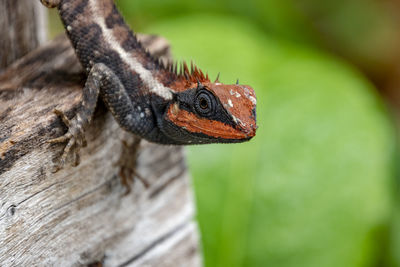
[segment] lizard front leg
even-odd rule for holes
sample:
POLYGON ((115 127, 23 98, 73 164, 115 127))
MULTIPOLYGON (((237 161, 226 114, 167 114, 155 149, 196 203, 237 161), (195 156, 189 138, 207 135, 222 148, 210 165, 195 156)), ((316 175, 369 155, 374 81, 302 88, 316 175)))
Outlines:
POLYGON ((83 95, 81 105, 76 115, 70 120, 61 112, 56 110, 56 114, 60 116, 68 128, 68 132, 63 136, 47 141, 50 143, 68 142, 62 155, 56 170, 60 169, 64 165, 69 154, 73 153, 75 157, 75 165, 79 164, 79 149, 86 144, 84 137, 84 131, 88 124, 91 122, 99 95, 100 95, 118 123, 125 129, 133 127, 130 114, 134 112, 133 105, 123 85, 115 73, 103 63, 97 63, 92 68, 89 73, 87 80, 83 89, 83 95))
POLYGON ((49 140, 48 143, 55 143, 68 142, 64 149, 63 153, 54 171, 58 171, 65 163, 69 154, 74 153, 74 164, 75 166, 79 164, 79 152, 81 147, 86 146, 86 143, 84 135, 84 130, 91 121, 95 110, 103 78, 104 78, 104 73, 101 66, 95 65, 90 71, 83 90, 82 101, 75 116, 71 120, 66 117, 65 114, 58 110, 54 111, 62 120, 68 128, 67 133, 60 137, 49 140))

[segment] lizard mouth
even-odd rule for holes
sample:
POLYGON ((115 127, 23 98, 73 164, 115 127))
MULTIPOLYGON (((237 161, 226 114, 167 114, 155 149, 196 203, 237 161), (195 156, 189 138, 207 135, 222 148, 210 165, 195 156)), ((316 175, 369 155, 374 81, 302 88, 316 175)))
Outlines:
MULTIPOLYGON (((173 105, 172 104, 168 111, 168 118, 172 123, 181 128, 191 133, 199 134, 203 134, 209 137, 214 138, 219 140, 223 139, 230 140, 241 140, 245 141, 255 136, 256 127, 246 127, 243 125, 237 124, 237 127, 232 127, 232 126, 219 121, 202 118, 200 118, 193 113, 187 111, 183 109, 180 109, 173 105)), ((236 119, 238 123, 241 120, 236 119)))

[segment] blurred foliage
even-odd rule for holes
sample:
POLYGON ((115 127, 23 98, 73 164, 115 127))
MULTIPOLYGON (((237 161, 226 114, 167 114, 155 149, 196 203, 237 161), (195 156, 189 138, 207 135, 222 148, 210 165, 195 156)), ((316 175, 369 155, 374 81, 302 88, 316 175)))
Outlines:
POLYGON ((317 0, 250 0, 246 1, 234 0, 199 0, 195 1, 175 0, 150 0, 144 1, 120 0, 119 3, 128 17, 139 27, 155 20, 185 15, 192 13, 207 13, 228 14, 247 18, 267 32, 295 42, 299 42, 320 47, 327 47, 357 62, 361 66, 372 72, 381 72, 385 65, 393 63, 393 57, 397 54, 397 48, 400 44, 399 14, 400 4, 395 1, 361 0, 327 0, 323 1, 317 0))
POLYGON ((119 1, 133 25, 142 30, 163 35, 170 41, 176 59, 193 60, 213 76, 221 70, 221 80, 228 83, 239 77, 242 83, 251 84, 256 90, 258 98, 258 118, 259 128, 256 138, 249 143, 238 145, 222 145, 193 147, 189 149, 189 160, 194 179, 199 221, 202 235, 206 266, 393 266, 396 260, 396 224, 390 221, 393 204, 395 138, 393 127, 374 88, 354 69, 321 51, 326 48, 348 58, 363 69, 375 74, 387 69, 397 41, 394 19, 382 3, 370 0, 362 1, 324 1, 308 0, 302 1, 260 0, 240 1, 151 1, 119 1))
POLYGON ((361 70, 376 84, 392 72, 393 66, 399 66, 399 20, 396 14, 400 9, 396 1, 360 0, 247 0, 199 0, 195 1, 173 0, 117 0, 118 5, 134 30, 162 35, 171 41, 174 57, 179 60, 193 60, 213 77, 220 71, 222 82, 231 83, 240 78, 241 83, 253 85, 257 93, 258 131, 256 137, 248 143, 231 145, 213 145, 190 147, 188 153, 195 189, 206 266, 350 266, 400 266, 400 209, 394 205, 398 195, 395 171, 398 164, 394 126, 375 88, 354 66, 361 70), (353 66, 343 60, 351 61, 353 66))
POLYGON ((198 206, 198 216, 202 232, 206 266, 369 266, 374 262, 381 261, 387 251, 383 251, 388 233, 391 202, 389 189, 393 172, 392 160, 394 143, 393 132, 382 105, 370 85, 357 73, 341 62, 307 49, 268 37, 251 24, 241 21, 236 18, 206 15, 190 16, 164 21, 145 30, 160 33, 171 41, 174 55, 178 58, 193 59, 213 76, 221 69, 221 81, 230 83, 238 76, 244 83, 253 85, 257 92, 259 129, 255 139, 246 144, 191 147, 189 151, 190 166, 193 173, 198 206))

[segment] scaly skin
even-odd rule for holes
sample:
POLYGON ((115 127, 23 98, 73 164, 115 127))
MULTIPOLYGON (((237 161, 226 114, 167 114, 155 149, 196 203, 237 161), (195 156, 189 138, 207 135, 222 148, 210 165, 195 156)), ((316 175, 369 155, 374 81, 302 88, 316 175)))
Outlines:
POLYGON ((116 8, 112 0, 40 0, 46 7, 57 7, 68 36, 83 67, 87 74, 81 105, 76 115, 70 121, 59 110, 57 112, 69 129, 66 134, 48 142, 68 142, 60 161, 60 166, 63 165, 69 153, 75 152, 75 164, 79 163, 78 149, 84 145, 84 130, 91 120, 99 95, 103 100, 116 120, 122 128, 142 138, 155 143, 177 145, 216 143, 234 143, 247 141, 255 135, 256 127, 256 99, 254 91, 250 86, 237 84, 231 85, 222 84, 217 79, 214 83, 196 67, 192 65, 190 70, 185 63, 181 64, 179 72, 176 64, 165 65, 145 51, 116 8))

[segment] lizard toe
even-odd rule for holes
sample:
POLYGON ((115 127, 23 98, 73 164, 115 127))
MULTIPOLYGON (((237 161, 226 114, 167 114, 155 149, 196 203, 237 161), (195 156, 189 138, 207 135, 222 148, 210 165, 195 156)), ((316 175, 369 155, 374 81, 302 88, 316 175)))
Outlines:
POLYGON ((68 132, 61 136, 47 141, 47 143, 60 143, 67 142, 66 146, 64 147, 63 152, 60 158, 58 163, 55 167, 55 172, 59 170, 64 166, 68 159, 71 155, 73 157, 72 166, 77 166, 80 162, 80 151, 81 147, 86 147, 86 142, 85 138, 84 131, 76 116, 71 120, 67 118, 65 114, 61 111, 56 109, 54 112, 58 117, 60 117, 63 122, 68 128, 68 132))

